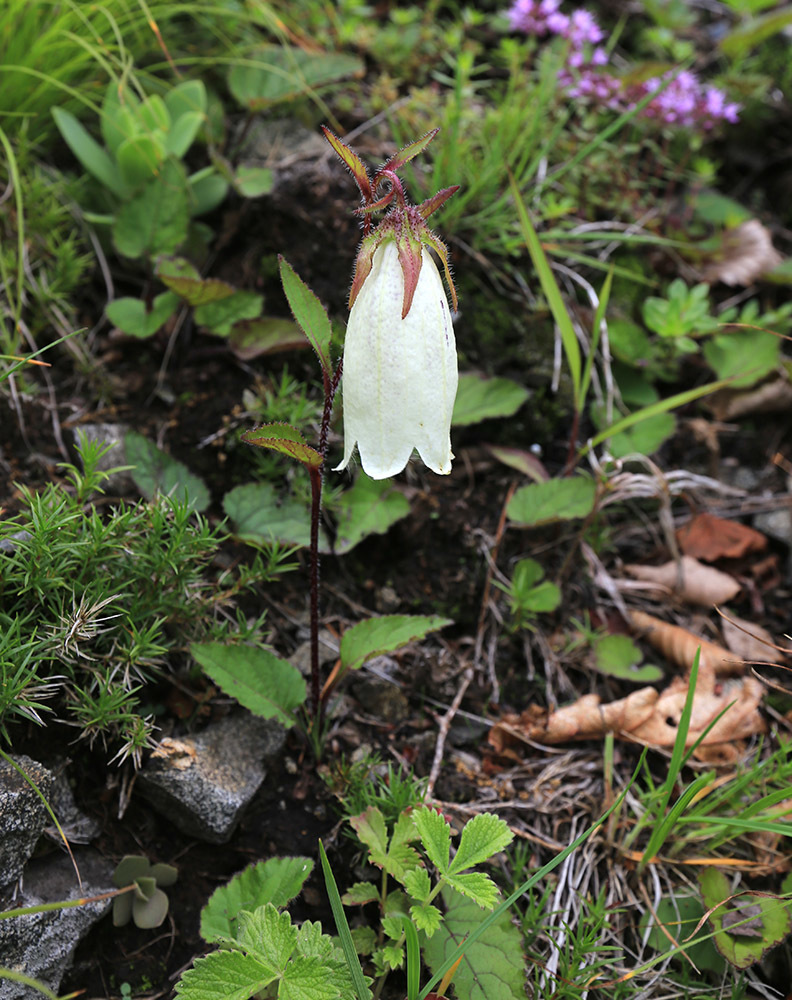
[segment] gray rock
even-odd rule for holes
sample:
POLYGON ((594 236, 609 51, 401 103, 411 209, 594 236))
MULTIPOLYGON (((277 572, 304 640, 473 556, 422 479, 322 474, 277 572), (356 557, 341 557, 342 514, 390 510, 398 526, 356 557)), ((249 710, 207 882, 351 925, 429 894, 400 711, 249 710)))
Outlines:
POLYGON ((778 509, 759 513, 753 518, 753 526, 757 530, 792 547, 792 510, 788 505, 778 509))
MULTIPOLYGON (((57 993, 63 976, 70 964, 79 941, 112 904, 111 898, 66 909, 54 910, 0 920, 0 956, 4 966, 40 981, 57 993)), ((7 908, 16 908, 98 895, 112 890, 112 868, 95 850, 78 850, 74 852, 82 880, 82 887, 78 884, 71 860, 64 854, 34 861, 25 868, 24 889, 7 908)), ((0 978, 0 1000, 40 1000, 42 994, 28 985, 0 978)))
MULTIPOLYGON (((318 638, 319 664, 323 665, 335 661, 338 657, 339 644, 336 636, 328 629, 320 629, 318 638)), ((303 676, 310 677, 311 671, 311 663, 310 640, 306 640, 300 644, 289 658, 289 662, 299 670, 303 676)))
MULTIPOLYGON (((100 828, 98 822, 86 815, 77 807, 71 787, 65 774, 61 773, 56 776, 49 800, 51 806, 65 835, 71 844, 87 844, 99 834, 100 828)), ((53 823, 46 827, 45 832, 52 839, 60 843, 62 839, 60 833, 53 823)))
POLYGON ((266 764, 279 754, 284 744, 285 730, 280 723, 245 714, 236 714, 211 725, 195 736, 186 736, 177 740, 163 740, 137 778, 136 788, 152 805, 187 835, 213 843, 224 843, 230 838, 244 810, 266 777, 266 764))
MULTIPOLYGON (((118 467, 127 465, 126 453, 124 439, 129 427, 123 424, 107 423, 98 423, 94 424, 83 424, 73 430, 75 444, 79 444, 81 436, 91 442, 97 442, 104 446, 110 446, 108 451, 102 456, 97 464, 99 470, 107 472, 118 467)), ((129 471, 120 471, 112 474, 105 482, 105 488, 121 494, 134 491, 135 484, 129 471)))
MULTIPOLYGON (((0 759, 0 887, 13 881, 19 877, 47 821, 48 814, 42 800, 24 777, 4 759, 0 759)), ((25 772, 45 797, 49 796, 53 780, 53 774, 37 762, 24 755, 12 758, 25 772)))
POLYGON ((28 541, 33 537, 31 533, 25 530, 20 530, 9 537, 0 540, 0 551, 8 553, 11 553, 17 550, 19 546, 15 543, 22 541, 28 541))
POLYGON ((360 705, 367 714, 378 718, 387 723, 399 724, 409 718, 411 711, 408 699, 402 691, 392 682, 376 677, 365 676, 355 680, 352 686, 352 690, 360 705))

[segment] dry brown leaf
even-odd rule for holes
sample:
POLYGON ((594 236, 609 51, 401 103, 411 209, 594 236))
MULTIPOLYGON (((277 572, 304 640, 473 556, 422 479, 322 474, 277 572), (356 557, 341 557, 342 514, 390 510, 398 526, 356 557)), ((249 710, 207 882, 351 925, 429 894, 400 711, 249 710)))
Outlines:
POLYGON ((771 635, 765 628, 731 614, 722 617, 721 625, 724 641, 731 652, 744 661, 755 661, 764 662, 784 655, 771 635))
POLYGON ((719 421, 728 421, 757 413, 785 413, 792 409, 792 385, 785 375, 776 375, 756 386, 745 390, 723 389, 714 393, 706 400, 706 404, 719 421))
POLYGON ((728 285, 750 285, 760 276, 778 266, 783 259, 773 246, 770 232, 758 219, 751 219, 724 233, 718 261, 712 261, 704 271, 704 280, 709 282, 720 281, 728 285))
POLYGON ((742 674, 744 669, 744 662, 733 653, 719 645, 698 636, 684 628, 666 622, 644 612, 633 610, 628 613, 631 626, 641 632, 644 638, 671 663, 686 672, 691 668, 696 652, 700 647, 699 671, 705 670, 717 675, 742 674))
POLYGON ((739 559, 751 552, 764 551, 768 540, 762 533, 733 520, 724 519, 708 513, 702 513, 695 516, 675 533, 682 553, 696 559, 711 562, 721 558, 739 559))
POLYGON ((681 598, 692 603, 705 605, 722 604, 734 598, 740 590, 740 584, 732 577, 710 566, 706 566, 689 556, 682 556, 679 566, 674 560, 660 566, 626 565, 625 570, 637 579, 657 584, 676 594, 681 598))
POLYGON ((188 770, 197 760, 197 751, 192 740, 181 740, 165 737, 160 741, 152 752, 151 757, 164 759, 169 765, 177 770, 188 770))

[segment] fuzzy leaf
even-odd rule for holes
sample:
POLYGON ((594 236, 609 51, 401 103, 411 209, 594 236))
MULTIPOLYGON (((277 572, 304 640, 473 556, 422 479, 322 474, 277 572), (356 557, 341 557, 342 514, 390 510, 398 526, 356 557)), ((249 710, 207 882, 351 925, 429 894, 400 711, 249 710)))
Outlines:
POLYGON ((474 374, 462 374, 459 378, 458 389, 453 411, 452 426, 468 426, 492 418, 510 416, 517 412, 529 397, 529 391, 514 381, 504 378, 483 378, 474 374))
POLYGON ((305 857, 280 857, 276 856, 245 869, 215 891, 201 912, 200 934, 209 944, 223 938, 236 938, 238 914, 244 909, 251 910, 270 902, 277 907, 284 907, 297 896, 313 868, 313 862, 305 857))
POLYGON ((449 871, 450 848, 450 825, 440 813, 426 806, 414 809, 413 816, 424 850, 441 875, 449 871))
POLYGON ((356 882, 342 897, 342 902, 346 905, 360 905, 380 899, 379 898, 379 892, 376 886, 370 882, 356 882))
POLYGON ((243 912, 239 921, 238 940, 240 945, 244 950, 253 955, 267 968, 276 973, 283 973, 296 947, 297 941, 297 928, 292 925, 290 915, 286 912, 279 912, 270 902, 258 907, 251 913, 243 912))
POLYGON ((431 904, 425 904, 421 905, 415 905, 410 908, 410 914, 418 930, 423 931, 427 938, 431 938, 442 923, 442 915, 439 909, 431 904))
POLYGON ((321 959, 329 959, 333 956, 334 948, 331 937, 323 932, 321 923, 317 921, 304 921, 298 928, 297 950, 304 957, 313 957, 321 959))
POLYGON ((159 493, 187 503, 197 512, 203 511, 209 506, 210 498, 207 487, 200 478, 191 473, 185 465, 169 456, 136 432, 130 430, 125 437, 125 449, 128 463, 132 467, 131 474, 136 484, 146 498, 150 499, 159 493))
POLYGON ((416 868, 406 873, 403 885, 412 898, 420 902, 425 902, 428 898, 432 887, 428 874, 424 868, 416 868))
POLYGON ((333 1000, 340 996, 339 985, 334 976, 329 971, 326 965, 317 958, 298 957, 286 966, 279 987, 278 996, 280 1000, 333 1000))
POLYGON ((295 723, 294 710, 304 703, 306 696, 306 684, 299 670, 270 651, 257 647, 211 642, 191 645, 190 652, 209 677, 227 694, 233 697, 248 710, 263 718, 275 718, 288 729, 295 723))
POLYGON ((473 901, 479 906, 486 909, 493 909, 499 898, 499 892, 497 887, 490 877, 482 872, 471 872, 462 874, 445 876, 445 881, 460 893, 473 901))
POLYGON ((275 423, 264 425, 244 432, 240 437, 242 441, 248 444, 270 449, 295 459, 309 468, 320 469, 323 460, 320 453, 308 445, 299 430, 286 423, 275 423))
POLYGON ((334 548, 336 554, 347 553, 366 537, 373 534, 383 534, 395 523, 409 514, 410 508, 408 499, 395 488, 390 480, 374 480, 361 472, 351 489, 342 494, 336 512, 338 527, 334 548))
POLYGON ((458 849, 449 869, 450 874, 457 874, 462 871, 480 864, 504 849, 513 839, 513 835, 505 821, 493 814, 482 813, 469 820, 463 829, 458 849))
POLYGON ((247 1000, 265 988, 275 977, 254 958, 237 951, 216 951, 196 960, 192 969, 185 972, 176 988, 176 996, 181 1000, 247 1000))
POLYGON ((359 668, 367 661, 377 656, 392 652, 413 641, 422 638, 430 632, 444 627, 453 623, 448 619, 437 616, 388 615, 363 621, 346 630, 341 641, 340 652, 342 671, 359 668))
MULTIPOLYGON (((522 950, 522 937, 519 929, 513 925, 509 912, 504 912, 501 917, 468 947, 453 979, 456 996, 468 1000, 525 1000, 525 962, 522 950)), ((478 927, 482 920, 481 911, 475 904, 444 888, 443 897, 446 903, 446 915, 441 927, 424 945, 424 958, 431 969, 435 972, 456 949, 464 937, 478 927)))
POLYGON ((510 520, 522 526, 533 527, 565 520, 585 517, 593 510, 596 494, 596 488, 593 480, 580 476, 573 476, 568 478, 551 480, 524 486, 515 493, 508 505, 507 513, 510 520))
POLYGON ((330 356, 330 347, 332 332, 330 321, 318 298, 299 276, 284 258, 280 256, 279 263, 282 286, 294 318, 318 356, 323 371, 329 379, 332 374, 332 364, 330 356))

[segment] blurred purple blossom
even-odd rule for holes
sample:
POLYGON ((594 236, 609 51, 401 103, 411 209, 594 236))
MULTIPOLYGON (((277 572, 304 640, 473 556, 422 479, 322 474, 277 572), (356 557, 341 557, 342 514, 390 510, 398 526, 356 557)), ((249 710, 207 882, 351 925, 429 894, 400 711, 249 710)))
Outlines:
MULTIPOLYGON (((511 29, 540 37, 551 35, 565 37, 569 43, 566 65, 559 71, 559 82, 572 98, 594 100, 620 112, 630 109, 674 75, 673 71, 637 84, 627 84, 605 69, 609 53, 599 44, 605 36, 591 11, 578 7, 569 16, 559 9, 561 0, 516 0, 508 12, 511 29)), ((641 110, 641 117, 677 127, 711 129, 718 121, 737 122, 740 104, 727 101, 725 93, 713 86, 703 87, 693 72, 685 70, 678 73, 665 88, 641 110)))

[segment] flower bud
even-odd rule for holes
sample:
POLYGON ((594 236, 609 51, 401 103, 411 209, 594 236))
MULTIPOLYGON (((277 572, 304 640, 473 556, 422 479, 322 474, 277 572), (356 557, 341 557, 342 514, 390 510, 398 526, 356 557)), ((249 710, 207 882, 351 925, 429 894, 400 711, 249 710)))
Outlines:
POLYGON ((417 249, 418 276, 411 302, 404 317, 405 275, 396 240, 385 235, 373 251, 370 270, 355 297, 348 323, 343 360, 344 459, 337 469, 345 469, 357 444, 364 472, 374 479, 385 479, 403 471, 415 448, 426 466, 440 475, 451 472, 450 426, 458 379, 454 332, 447 298, 438 268, 425 245, 417 249))

